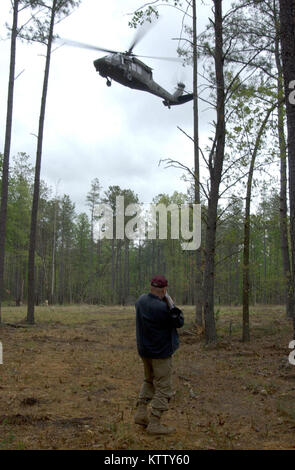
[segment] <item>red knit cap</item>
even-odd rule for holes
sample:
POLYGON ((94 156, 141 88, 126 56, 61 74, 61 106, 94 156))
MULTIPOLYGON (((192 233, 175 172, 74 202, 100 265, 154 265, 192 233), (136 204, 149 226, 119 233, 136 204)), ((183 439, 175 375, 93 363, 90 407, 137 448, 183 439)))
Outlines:
POLYGON ((151 281, 151 284, 152 286, 162 288, 168 286, 168 282, 166 278, 165 277, 160 275, 156 275, 151 281))

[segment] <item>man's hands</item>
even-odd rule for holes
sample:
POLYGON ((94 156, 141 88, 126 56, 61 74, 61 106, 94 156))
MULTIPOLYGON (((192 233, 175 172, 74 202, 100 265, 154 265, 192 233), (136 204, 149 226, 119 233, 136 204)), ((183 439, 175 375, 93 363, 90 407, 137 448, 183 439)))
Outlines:
POLYGON ((165 297, 164 295, 164 300, 165 300, 169 308, 172 309, 174 307, 174 303, 172 299, 166 291, 165 297))
POLYGON ((170 311, 172 321, 172 325, 176 328, 180 328, 183 326, 184 322, 184 316, 182 311, 177 307, 175 305, 172 299, 167 292, 166 292, 163 298, 163 299, 167 304, 170 311))

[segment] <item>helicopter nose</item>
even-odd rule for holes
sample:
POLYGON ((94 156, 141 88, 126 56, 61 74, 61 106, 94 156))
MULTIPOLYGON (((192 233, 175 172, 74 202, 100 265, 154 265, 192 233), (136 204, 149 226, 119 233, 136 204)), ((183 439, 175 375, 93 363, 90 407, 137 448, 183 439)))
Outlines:
POLYGON ((101 75, 106 77, 110 70, 110 64, 108 64, 104 58, 99 58, 93 62, 95 68, 97 72, 101 75))
POLYGON ((100 63, 101 65, 100 59, 95 59, 97 60, 93 61, 94 66, 97 71, 99 71, 100 63))

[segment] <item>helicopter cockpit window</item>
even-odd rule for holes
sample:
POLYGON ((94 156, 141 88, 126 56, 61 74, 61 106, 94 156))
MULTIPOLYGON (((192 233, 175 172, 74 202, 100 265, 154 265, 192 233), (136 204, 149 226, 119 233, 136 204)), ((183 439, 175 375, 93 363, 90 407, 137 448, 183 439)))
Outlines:
POLYGON ((138 74, 142 74, 142 67, 139 65, 135 63, 132 63, 132 70, 138 73, 138 74))

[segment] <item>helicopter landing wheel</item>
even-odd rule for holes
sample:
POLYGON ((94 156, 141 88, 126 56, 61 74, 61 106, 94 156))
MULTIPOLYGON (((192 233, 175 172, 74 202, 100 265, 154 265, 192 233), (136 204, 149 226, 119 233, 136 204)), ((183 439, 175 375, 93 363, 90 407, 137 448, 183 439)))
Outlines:
POLYGON ((111 86, 111 82, 108 78, 106 82, 106 83, 109 88, 111 86))

